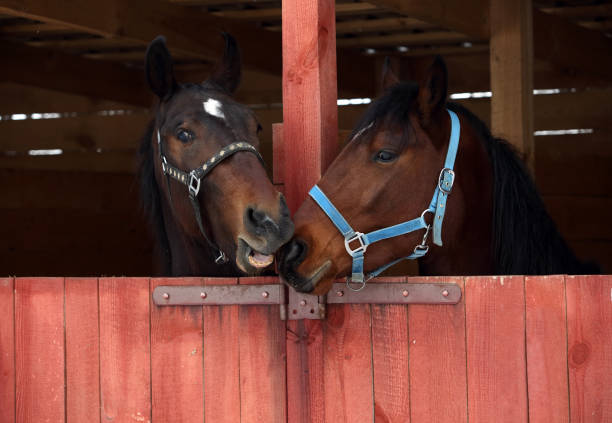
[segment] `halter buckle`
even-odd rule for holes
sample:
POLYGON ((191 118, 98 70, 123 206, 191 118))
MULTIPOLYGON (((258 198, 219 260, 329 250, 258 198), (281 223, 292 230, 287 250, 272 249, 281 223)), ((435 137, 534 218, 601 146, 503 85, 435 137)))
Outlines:
POLYGON ((227 263, 228 260, 227 257, 223 251, 219 250, 219 254, 217 258, 216 256, 215 263, 215 264, 219 265, 227 263))
POLYGON ((199 193, 201 180, 196 176, 194 171, 193 171, 189 173, 190 177, 190 178, 188 186, 189 194, 191 197, 195 198, 198 194, 199 193))
POLYGON ((344 240, 345 248, 347 252, 350 256, 354 257, 358 255, 363 255, 367 248, 368 244, 365 243, 363 238, 364 234, 360 232, 356 232, 351 235, 347 235, 344 240), (355 241, 359 241, 359 245, 356 249, 352 249, 349 244, 355 241))
POLYGON ((438 183, 438 187, 440 191, 447 195, 449 195, 452 189, 454 183, 455 177, 455 173, 452 169, 448 168, 443 168, 440 173, 438 183), (445 178, 446 174, 450 175, 451 178, 450 181, 446 181, 445 178))

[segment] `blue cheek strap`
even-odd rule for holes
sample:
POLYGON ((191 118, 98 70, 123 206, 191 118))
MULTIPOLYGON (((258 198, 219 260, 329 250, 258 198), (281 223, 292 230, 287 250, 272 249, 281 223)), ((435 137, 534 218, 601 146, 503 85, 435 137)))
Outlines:
POLYGON ((447 110, 451 119, 451 132, 448 150, 443 168, 440 173, 433 197, 428 208, 422 212, 420 217, 392 226, 376 230, 365 234, 354 230, 338 210, 317 185, 313 186, 309 193, 310 197, 319 205, 343 236, 346 251, 353 259, 351 276, 347 281, 347 286, 351 289, 357 291, 363 289, 368 280, 379 275, 390 267, 405 259, 417 259, 424 256, 428 251, 427 239, 432 226, 427 224, 424 217, 426 213, 433 213, 433 242, 437 245, 442 246, 441 232, 447 199, 453 187, 455 176, 453 169, 459 143, 460 133, 460 121, 454 112, 447 110), (368 246, 376 242, 414 232, 421 229, 426 229, 422 242, 414 248, 413 253, 406 257, 402 257, 376 269, 368 275, 364 275, 364 256, 368 246), (355 289, 350 285, 351 282, 361 284, 359 288, 355 289))

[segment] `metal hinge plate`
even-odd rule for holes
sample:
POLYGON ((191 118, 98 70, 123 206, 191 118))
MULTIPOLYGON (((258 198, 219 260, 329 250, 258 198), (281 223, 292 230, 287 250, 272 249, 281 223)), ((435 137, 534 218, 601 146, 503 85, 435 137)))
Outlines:
POLYGON ((249 285, 168 286, 157 286, 153 293, 153 303, 159 306, 192 306, 215 305, 280 305, 281 320, 325 319, 326 304, 456 304, 461 300, 461 289, 457 284, 449 283, 391 283, 379 282, 368 284, 363 290, 356 292, 349 289, 342 283, 335 283, 327 296, 316 296, 299 293, 283 284, 249 285))

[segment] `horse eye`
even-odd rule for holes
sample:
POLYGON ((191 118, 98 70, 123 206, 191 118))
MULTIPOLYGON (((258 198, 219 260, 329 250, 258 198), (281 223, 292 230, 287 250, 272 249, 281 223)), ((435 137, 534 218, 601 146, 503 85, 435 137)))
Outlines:
POLYGON ((397 154, 393 152, 386 150, 380 150, 376 155, 375 160, 382 163, 387 163, 392 161, 396 159, 397 158, 397 154))
POLYGON ((183 129, 179 129, 176 134, 176 138, 183 143, 187 143, 193 140, 193 135, 190 131, 183 129))

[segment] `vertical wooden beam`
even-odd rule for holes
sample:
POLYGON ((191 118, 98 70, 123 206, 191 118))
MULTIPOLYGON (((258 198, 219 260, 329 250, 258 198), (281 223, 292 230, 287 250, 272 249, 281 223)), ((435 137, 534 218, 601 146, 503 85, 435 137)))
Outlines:
POLYGON ((490 0, 490 11, 491 36, 490 41, 490 63, 492 98, 491 104, 492 128, 493 134, 504 138, 514 145, 523 155, 528 166, 533 172, 534 155, 533 126, 533 35, 532 0, 520 0, 513 2, 502 0, 490 0))
POLYGON ((306 197, 309 189, 317 181, 336 155, 337 147, 337 96, 335 26, 335 4, 333 0, 285 0, 282 5, 283 33, 283 95, 285 191, 289 207, 294 212, 306 197))

